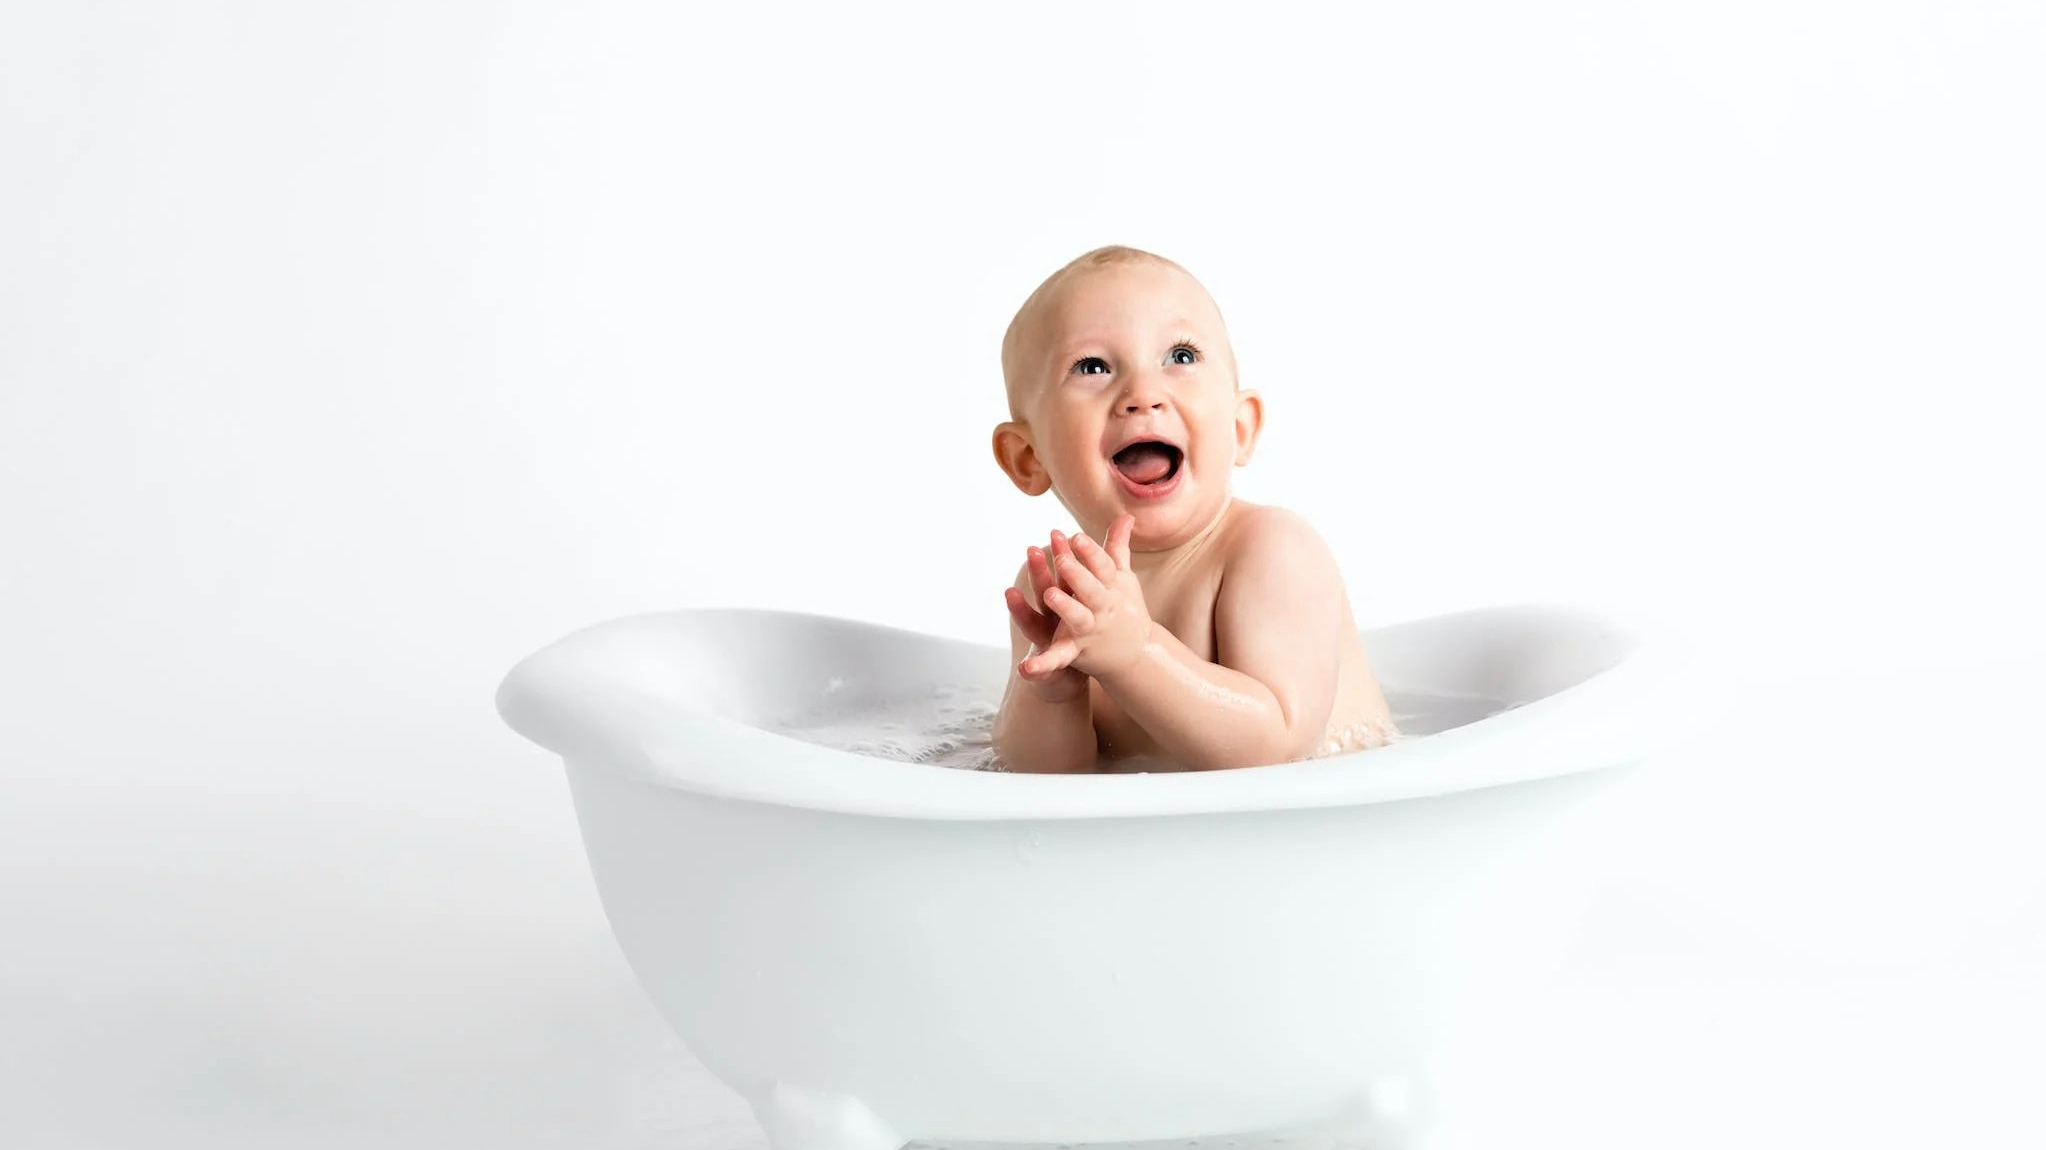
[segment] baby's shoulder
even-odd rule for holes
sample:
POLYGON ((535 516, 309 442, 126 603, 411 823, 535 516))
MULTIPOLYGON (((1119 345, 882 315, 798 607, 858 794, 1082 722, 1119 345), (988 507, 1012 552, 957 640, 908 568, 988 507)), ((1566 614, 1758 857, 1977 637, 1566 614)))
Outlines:
POLYGON ((1326 543, 1304 516, 1285 508, 1263 504, 1240 506, 1223 541, 1223 557, 1226 565, 1330 553, 1326 543))
POLYGON ((1334 552, 1304 516, 1284 508, 1262 505, 1244 508, 1220 544, 1218 595, 1224 598, 1249 597, 1258 598, 1303 596, 1318 597, 1340 584, 1341 578, 1334 552))

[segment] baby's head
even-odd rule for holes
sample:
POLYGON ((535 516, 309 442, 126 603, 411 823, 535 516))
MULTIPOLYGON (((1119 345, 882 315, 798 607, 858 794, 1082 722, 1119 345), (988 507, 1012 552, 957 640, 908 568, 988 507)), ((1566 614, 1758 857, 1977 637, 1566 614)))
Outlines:
POLYGON ((1161 550, 1179 545, 1209 525, 1228 503, 1232 468, 1249 462, 1262 423, 1261 398, 1238 385, 1235 358, 1219 309, 1196 278, 1171 260, 1129 247, 1109 246, 1086 252, 1052 274, 1024 302, 1004 335, 1002 361, 1011 419, 995 428, 993 446, 997 461, 1019 489, 1033 496, 1051 489, 1088 533, 1098 535, 1123 512, 1135 515, 1131 550, 1161 550))

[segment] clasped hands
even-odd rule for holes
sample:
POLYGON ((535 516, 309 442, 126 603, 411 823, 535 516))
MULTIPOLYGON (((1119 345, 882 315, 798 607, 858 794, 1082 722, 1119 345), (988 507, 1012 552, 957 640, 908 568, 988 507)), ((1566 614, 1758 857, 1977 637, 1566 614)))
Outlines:
POLYGON ((1085 692, 1088 678, 1114 675, 1135 664, 1150 637, 1152 623, 1137 575, 1130 568, 1129 538, 1135 517, 1126 513, 1109 525, 1105 548, 1082 533, 1066 539, 1057 531, 1052 531, 1050 554, 1035 546, 1028 548, 1028 572, 1043 611, 1034 609, 1019 589, 1010 586, 1004 594, 1011 614, 1032 646, 1031 653, 1017 665, 1018 674, 1047 701, 1065 702, 1085 692))

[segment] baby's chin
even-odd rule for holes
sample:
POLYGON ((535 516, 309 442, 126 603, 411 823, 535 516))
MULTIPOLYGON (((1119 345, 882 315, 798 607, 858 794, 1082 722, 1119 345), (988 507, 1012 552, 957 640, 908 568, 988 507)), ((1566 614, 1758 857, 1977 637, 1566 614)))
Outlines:
POLYGON ((1191 459, 1184 459, 1174 475, 1160 484, 1136 485, 1111 465, 1080 489, 1053 484, 1053 493, 1072 516, 1083 525, 1096 524, 1104 537, 1116 520, 1126 513, 1134 517, 1131 538, 1133 548, 1144 550, 1166 549, 1186 540, 1207 524, 1230 499, 1226 480, 1219 491, 1195 475, 1191 459))
POLYGON ((1103 517, 1104 530, 1124 513, 1132 515, 1131 542, 1134 549, 1155 550, 1175 546, 1201 531, 1229 500, 1229 491, 1226 486, 1218 492, 1198 484, 1180 482, 1176 489, 1157 498, 1143 499, 1115 498, 1110 501, 1108 513, 1103 517))

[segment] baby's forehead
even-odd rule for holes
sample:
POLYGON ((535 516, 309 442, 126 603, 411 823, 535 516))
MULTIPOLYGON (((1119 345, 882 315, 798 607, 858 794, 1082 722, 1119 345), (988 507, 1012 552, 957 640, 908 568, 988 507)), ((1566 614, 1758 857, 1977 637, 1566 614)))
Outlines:
POLYGON ((1184 327, 1210 322, 1217 310, 1204 288, 1183 271, 1163 266, 1132 274, 1142 265, 1118 265, 1078 272, 1048 295, 1033 327, 1040 343, 1057 339, 1126 314, 1132 304, 1143 304, 1146 311, 1165 311, 1168 324, 1184 327))

